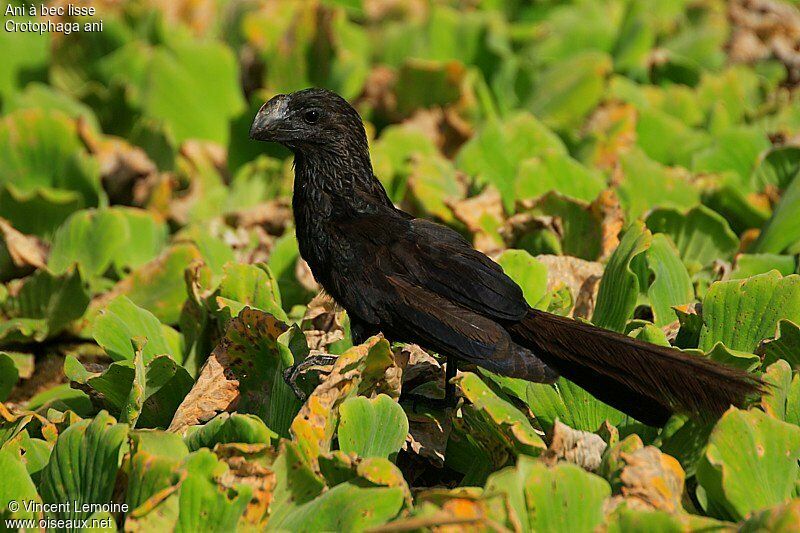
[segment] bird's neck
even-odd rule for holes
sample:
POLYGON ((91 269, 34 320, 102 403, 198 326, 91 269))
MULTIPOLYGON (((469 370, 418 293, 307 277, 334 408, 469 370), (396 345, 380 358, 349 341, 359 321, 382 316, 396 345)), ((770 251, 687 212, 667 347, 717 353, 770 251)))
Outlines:
POLYGON ((325 219, 334 216, 360 211, 365 202, 386 205, 392 205, 383 187, 374 175, 366 142, 363 148, 346 152, 340 150, 335 152, 320 150, 307 153, 298 151, 295 155, 295 175, 293 204, 295 208, 295 216, 301 215, 298 208, 313 212, 314 216, 325 219))
POLYGON ((325 150, 320 150, 307 153, 298 151, 295 155, 295 194, 305 195, 310 193, 318 195, 325 195, 333 199, 352 197, 352 190, 369 186, 369 182, 374 179, 372 168, 368 152, 361 154, 360 150, 353 153, 332 153, 325 150))
POLYGON ((364 148, 351 153, 319 151, 309 154, 296 151, 294 163, 295 173, 293 207, 297 237, 301 255, 308 263, 318 281, 325 284, 325 280, 320 278, 320 274, 325 271, 331 248, 339 238, 345 238, 337 226, 337 220, 371 211, 377 205, 392 206, 392 203, 380 182, 374 176, 368 150, 364 148))

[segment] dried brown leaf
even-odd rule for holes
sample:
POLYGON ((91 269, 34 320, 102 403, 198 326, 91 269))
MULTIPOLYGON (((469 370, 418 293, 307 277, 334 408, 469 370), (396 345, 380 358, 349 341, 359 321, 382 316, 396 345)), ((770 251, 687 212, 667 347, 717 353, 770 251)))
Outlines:
POLYGON ((275 371, 275 367, 266 367, 274 361, 266 362, 267 358, 278 357, 278 339, 289 327, 268 313, 246 306, 237 316, 229 321, 224 335, 202 367, 194 386, 178 408, 169 427, 169 431, 182 433, 187 427, 208 421, 221 411, 231 411, 239 407, 242 412, 259 413, 269 401, 274 383, 267 381, 267 376, 275 371))
POLYGON ((585 128, 584 135, 591 140, 593 150, 590 156, 591 163, 595 166, 602 169, 613 169, 618 166, 619 156, 629 150, 636 143, 636 131, 637 115, 636 108, 631 104, 612 101, 599 106, 590 117, 585 128))
POLYGON ((465 199, 447 203, 457 219, 466 225, 468 229, 473 235, 473 244, 477 250, 490 254, 505 249, 505 244, 498 230, 505 224, 505 213, 500 193, 494 186, 488 186, 478 195, 465 199), (491 221, 490 227, 498 228, 497 230, 487 229, 487 221, 491 221))
POLYGON ((454 107, 438 108, 419 109, 409 118, 402 122, 403 126, 420 132, 432 141, 436 146, 446 157, 451 158, 456 154, 458 150, 474 133, 472 126, 461 117, 454 107))
POLYGON ((214 449, 215 454, 228 465, 229 470, 220 477, 219 482, 223 487, 234 488, 240 484, 249 485, 254 491, 242 518, 245 523, 256 526, 263 526, 268 516, 268 511, 272 498, 277 479, 275 474, 271 467, 275 457, 275 451, 267 444, 252 444, 231 443, 227 444, 217 444, 214 449))
POLYGON ((409 433, 402 449, 415 454, 425 459, 435 466, 441 469, 444 465, 445 452, 452 427, 452 420, 449 412, 437 412, 435 415, 431 413, 421 414, 407 413, 409 424, 409 433))
POLYGON ((771 56, 782 62, 788 71, 787 84, 795 86, 800 82, 800 10, 789 4, 773 0, 732 0, 728 5, 728 15, 734 30, 727 50, 732 61, 751 62, 767 58, 771 56))
POLYGON ((619 244, 619 235, 623 228, 625 223, 624 214, 622 210, 617 196, 613 189, 607 189, 601 192, 597 199, 590 206, 590 211, 600 220, 601 226, 602 241, 600 261, 607 260, 619 244))
POLYGON ((378 65, 371 70, 364 86, 364 91, 359 99, 360 103, 374 110, 381 115, 386 116, 395 116, 397 112, 397 100, 394 90, 397 79, 397 75, 395 71, 389 67, 384 65, 378 65))
POLYGON ((5 218, 0 218, 0 235, 5 244, 6 249, 15 267, 23 271, 45 267, 47 256, 47 248, 45 244, 35 236, 26 235, 18 231, 5 218))
POLYGON ((568 256, 540 255, 535 258, 547 266, 548 273, 547 290, 551 292, 563 286, 568 287, 574 299, 575 304, 571 311, 570 316, 585 318, 590 317, 593 311, 600 280, 604 269, 601 263, 568 256))
POLYGON ((671 456, 662 453, 653 446, 646 446, 627 452, 620 452, 619 457, 623 464, 619 479, 622 483, 620 496, 613 497, 610 506, 614 507, 623 501, 634 508, 643 509, 656 509, 671 513, 678 513, 683 512, 681 501, 684 486, 685 474, 678 461, 671 456))
POLYGON ((99 164, 104 187, 113 203, 118 203, 128 205, 143 205, 149 196, 142 188, 142 182, 148 182, 151 188, 155 182, 154 179, 157 173, 157 167, 149 158, 144 150, 129 143, 124 139, 108 135, 98 134, 82 117, 78 122, 78 131, 83 142, 99 164))
POLYGON ((344 313, 327 293, 319 293, 308 305, 304 316, 301 322, 301 328, 306 337, 307 344, 311 351, 324 353, 329 345, 344 338, 344 328, 343 323, 344 313))
POLYGON ((292 216, 291 205, 287 199, 283 198, 264 202, 248 208, 239 210, 226 214, 225 219, 226 223, 232 227, 249 229, 255 226, 261 227, 272 235, 282 235, 292 220, 292 216))
POLYGON ((204 423, 210 420, 220 412, 234 410, 239 398, 239 382, 233 375, 219 360, 219 355, 216 349, 204 364, 194 385, 178 408, 167 431, 183 433, 188 427, 204 423))
POLYGON ((411 390, 425 383, 435 382, 440 385, 441 390, 444 391, 444 370, 441 364, 425 350, 415 344, 405 344, 395 352, 395 361, 402 367, 402 386, 407 390, 411 390))
POLYGON ((602 455, 607 446, 606 442, 597 434, 574 429, 556 420, 552 432, 547 450, 541 456, 542 460, 551 467, 560 461, 571 462, 589 471, 596 471, 601 463, 602 455))
POLYGON ((382 337, 374 336, 361 345, 353 347, 337 357, 330 374, 310 395, 291 425, 291 434, 308 462, 317 470, 319 455, 330 452, 330 445, 338 416, 338 406, 350 395, 358 393, 365 376, 372 376, 373 381, 378 381, 392 361, 391 353, 388 343, 382 337))

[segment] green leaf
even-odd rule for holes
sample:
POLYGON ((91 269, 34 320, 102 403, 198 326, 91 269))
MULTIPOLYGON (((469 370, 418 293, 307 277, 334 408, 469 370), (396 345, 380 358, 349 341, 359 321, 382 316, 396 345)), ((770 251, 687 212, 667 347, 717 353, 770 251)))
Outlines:
POLYGON ((113 360, 132 360, 135 352, 131 346, 131 339, 135 337, 143 337, 148 340, 143 352, 143 362, 146 366, 157 355, 167 355, 177 361, 182 361, 182 353, 175 353, 165 328, 152 313, 138 306, 125 296, 119 296, 102 309, 93 324, 92 335, 95 340, 113 360))
POLYGON ((703 301, 703 325, 700 338, 700 348, 705 351, 710 350, 716 343, 721 342, 730 349, 753 353, 761 341, 775 335, 778 321, 782 319, 790 320, 796 323, 800 322, 800 276, 794 275, 782 277, 776 270, 744 280, 734 280, 714 283, 709 289, 703 301))
POLYGON ((705 355, 705 356, 720 363, 747 371, 756 371, 761 365, 760 357, 752 353, 738 350, 734 350, 727 347, 722 343, 718 341, 705 355))
POLYGON ((217 291, 216 300, 221 309, 228 308, 228 315, 225 319, 238 315, 244 307, 248 306, 267 312, 283 322, 288 320, 282 308, 278 282, 266 264, 260 263, 253 265, 229 263, 224 268, 224 275, 217 291))
POLYGON ((276 482, 269 508, 270 512, 270 521, 268 525, 272 529, 280 529, 287 516, 291 516, 302 506, 309 503, 321 493, 325 485, 322 479, 312 470, 307 462, 303 459, 297 443, 283 439, 278 456, 272 466, 276 478, 276 482))
POLYGON ((737 183, 734 174, 728 173, 721 176, 719 185, 703 192, 702 203, 724 216, 735 233, 740 234, 748 229, 761 227, 770 217, 770 211, 764 205, 756 205, 750 202, 741 185, 737 183))
POLYGON ((229 488, 220 484, 218 480, 228 470, 228 466, 207 449, 201 449, 189 455, 185 460, 186 478, 180 485, 176 531, 234 531, 241 516, 244 512, 254 490, 246 484, 238 483, 229 488))
POLYGON ((740 520, 754 511, 782 503, 792 497, 798 473, 798 460, 800 456, 800 427, 779 421, 760 411, 755 410, 745 411, 730 409, 718 422, 709 439, 708 448, 698 467, 697 478, 707 497, 709 513, 720 518, 740 520))
POLYGON ((189 240, 196 245, 204 262, 212 270, 214 282, 222 279, 225 267, 228 263, 235 263, 236 259, 235 255, 231 247, 220 238, 216 237, 213 233, 213 229, 203 225, 197 224, 193 224, 188 227, 180 231, 175 237, 176 240, 189 240))
POLYGON ((371 145, 372 159, 376 176, 380 178, 391 198, 395 201, 401 201, 405 195, 408 177, 411 171, 411 163, 417 158, 434 157, 438 152, 433 141, 421 131, 402 125, 390 125, 382 131, 380 137, 371 145))
POLYGON ((710 137, 703 132, 691 128, 678 119, 658 109, 647 108, 640 111, 636 127, 637 143, 650 158, 664 165, 690 167, 693 154, 707 147, 711 142, 710 137))
POLYGON ((79 390, 72 389, 68 383, 65 383, 48 389, 33 396, 28 402, 27 407, 32 410, 40 410, 45 407, 62 411, 72 411, 76 415, 82 417, 92 416, 96 412, 87 394, 79 390))
POLYGON ((398 72, 396 86, 398 112, 404 115, 409 115, 417 109, 452 104, 460 97, 462 82, 466 72, 464 65, 456 61, 443 62, 413 58, 409 58, 403 63, 398 72))
POLYGON ((192 244, 186 243, 172 245, 161 255, 156 259, 132 271, 130 275, 118 283, 112 290, 115 294, 125 295, 138 306, 151 312, 164 324, 177 324, 183 304, 187 297, 184 279, 184 269, 194 260, 200 258, 200 251, 192 244))
POLYGON ((652 235, 641 222, 636 222, 628 228, 622 237, 619 245, 610 257, 599 286, 595 309, 591 320, 597 326, 622 332, 627 321, 632 315, 635 307, 639 290, 639 279, 631 268, 631 263, 635 257, 648 249, 651 245, 652 235))
POLYGON ((73 321, 81 318, 89 302, 89 296, 86 292, 78 270, 72 270, 59 276, 55 276, 46 270, 40 270, 24 280, 15 295, 0 303, 0 309, 7 318, 4 322, 0 322, 0 344, 35 341, 40 342, 59 333, 73 321))
POLYGON ((362 531, 386 523, 398 514, 404 503, 404 494, 402 488, 363 488, 349 482, 337 485, 313 500, 298 506, 282 517, 280 521, 270 520, 268 527, 272 529, 303 532, 328 531, 362 531))
POLYGON ((284 309, 290 309, 295 305, 303 305, 308 303, 314 294, 303 286, 297 278, 295 269, 297 262, 300 257, 298 245, 294 232, 287 232, 275 241, 268 260, 269 269, 277 280, 282 302, 284 309))
POLYGON ((586 167, 567 155, 560 153, 545 153, 537 157, 524 160, 520 163, 518 172, 515 182, 515 194, 518 199, 536 198, 550 191, 555 191, 568 197, 591 202, 606 186, 603 176, 595 170, 586 167))
POLYGON ((677 247, 681 257, 690 273, 694 274, 712 263, 715 259, 728 258, 738 249, 739 241, 724 218, 707 207, 701 205, 684 212, 671 208, 658 208, 651 211, 646 220, 647 227, 654 233, 666 233, 677 247))
POLYGON ((619 26, 619 30, 613 50, 615 72, 627 72, 631 77, 639 78, 643 76, 646 71, 648 57, 651 49, 655 43, 656 35, 652 13, 648 12, 649 4, 645 2, 627 3, 625 14, 619 26))
POLYGON ((510 277, 522 288, 523 294, 528 304, 532 307, 536 306, 547 294, 547 267, 526 251, 509 249, 500 254, 496 260, 506 274, 510 277))
POLYGON ((300 407, 300 402, 283 378, 283 371, 295 363, 294 357, 288 346, 281 341, 286 341, 291 333, 286 325, 271 315, 255 309, 245 308, 238 316, 229 322, 224 336, 215 350, 217 357, 223 357, 228 360, 227 369, 239 382, 239 391, 240 397, 237 408, 239 412, 255 414, 271 429, 281 436, 288 436, 290 426, 300 407))
POLYGON ((785 190, 800 173, 800 147, 788 145, 771 148, 764 156, 755 170, 752 177, 754 188, 757 190, 763 190, 770 186, 774 187, 780 190, 785 190))
MULTIPOLYGON (((699 102, 708 108, 712 115, 710 127, 713 131, 716 122, 726 126, 744 121, 746 115, 756 112, 758 105, 762 100, 762 83, 755 69, 747 68, 741 64, 729 67, 719 72, 708 71, 704 73, 698 91, 699 102)), ((715 25, 723 34, 727 32, 725 21, 718 17, 715 25)), ((723 40, 728 38, 723 35, 719 35, 723 40)))
POLYGON ((23 191, 11 183, 4 185, 0 185, 0 211, 19 231, 43 237, 49 238, 62 222, 72 214, 85 206, 85 202, 78 192, 68 190, 39 187, 31 191, 23 191), (33 212, 37 216, 30 216, 33 212))
POLYGON ((84 120, 93 131, 101 131, 101 128, 91 107, 73 98, 67 94, 53 87, 37 82, 32 82, 25 86, 25 90, 16 94, 4 106, 6 113, 20 109, 33 109, 38 108, 43 110, 60 112, 71 118, 84 120))
POLYGON ((634 320, 629 322, 626 328, 626 334, 632 337, 654 344, 665 346, 670 346, 670 344, 663 329, 658 327, 651 323, 639 320, 634 320))
POLYGON ((772 270, 776 270, 785 277, 797 272, 797 261, 796 256, 772 254, 740 254, 736 256, 734 267, 730 274, 730 279, 743 279, 766 273, 772 270))
POLYGON ((499 190, 503 198, 506 209, 509 213, 514 212, 514 186, 520 163, 524 160, 547 152, 566 154, 566 149, 560 138, 530 114, 518 114, 501 124, 495 121, 490 121, 460 149, 457 155, 456 164, 458 168, 476 177, 480 183, 491 183, 499 190))
POLYGON ((762 229, 758 238, 749 251, 755 253, 780 253, 786 250, 790 253, 800 253, 800 219, 797 215, 800 210, 800 174, 797 175, 786 190, 775 208, 771 217, 762 229))
POLYGON ((193 381, 187 371, 168 356, 155 357, 141 369, 136 370, 136 358, 124 360, 112 364, 102 373, 88 372, 79 361, 71 356, 65 359, 64 373, 72 381, 89 387, 101 395, 105 406, 125 416, 127 410, 139 411, 136 422, 139 427, 167 427, 172 419, 173 415, 192 387, 193 381), (134 406, 130 402, 135 379, 144 393, 143 397, 137 398, 134 406))
POLYGON ((82 504, 113 502, 112 498, 120 459, 120 449, 126 439, 128 427, 118 423, 104 411, 91 420, 82 420, 71 425, 60 435, 51 455, 49 463, 42 472, 40 490, 44 502, 54 504, 72 502, 68 508, 56 507, 57 511, 46 513, 50 518, 69 520, 80 520, 88 518, 91 513, 75 507, 82 504))
POLYGON ((631 504, 624 503, 615 509, 609 517, 607 529, 608 533, 639 533, 652 532, 677 533, 685 531, 703 531, 724 530, 727 524, 708 517, 704 517, 691 514, 671 513, 663 510, 649 509, 640 509, 631 504))
POLYGON ((694 206, 699 203, 699 192, 687 179, 685 173, 677 169, 672 169, 665 167, 649 158, 645 153, 638 149, 634 149, 629 152, 622 154, 620 160, 622 171, 624 177, 618 187, 618 192, 621 203, 626 210, 630 219, 641 217, 653 206, 675 207, 681 209, 686 209, 694 206))
POLYGON ((738 526, 741 533, 756 533, 764 531, 790 531, 797 525, 797 518, 800 513, 800 498, 796 498, 784 504, 780 505, 755 513, 738 526))
POLYGON ((481 428, 472 432, 477 439, 491 438, 516 454, 537 455, 546 448, 541 438, 534 430, 527 417, 510 403, 493 392, 483 380, 471 372, 467 372, 459 375, 456 379, 456 385, 461 391, 465 398, 471 402, 471 409, 464 408, 464 417, 470 428, 481 428))
POLYGON ((26 510, 26 506, 38 504, 42 501, 24 463, 8 449, 4 448, 0 450, 0 469, 3 473, 4 481, 0 486, 0 516, 4 519, 33 519, 38 517, 38 513, 26 510), (19 509, 13 512, 9 510, 9 504, 13 500, 19 505, 19 509))
POLYGON ((202 426, 191 426, 183 438, 190 451, 194 451, 204 447, 212 450, 217 443, 261 443, 269 445, 271 440, 278 436, 266 427, 263 421, 255 415, 223 412, 202 426))
POLYGON ((553 426, 556 419, 575 429, 592 432, 596 431, 606 420, 613 425, 618 425, 627 419, 626 415, 598 400, 583 389, 571 382, 563 378, 559 378, 557 382, 551 385, 547 384, 531 383, 527 384, 526 393, 523 398, 542 427, 548 432, 553 426))
POLYGON ((0 351, 0 401, 5 401, 18 381, 19 377, 19 373, 15 362, 11 355, 5 352, 0 351))
POLYGON ((414 158, 410 166, 410 174, 408 178, 408 193, 421 212, 430 216, 434 216, 445 223, 452 224, 455 220, 454 214, 448 203, 463 199, 466 193, 466 188, 456 175, 456 171, 451 162, 442 156, 419 156, 414 158))
POLYGON ((597 51, 588 51, 577 54, 551 66, 538 74, 528 106, 532 112, 551 128, 558 130, 566 130, 579 126, 586 114, 598 104, 605 90, 606 78, 612 69, 612 61, 608 55, 597 51))
MULTIPOLYGON (((51 37, 32 32, 14 31, 2 31, 0 35, 0 48, 6 51, 6 56, 0 67, 0 100, 4 102, 16 94, 32 76, 43 80, 47 79, 47 64, 50 55, 51 37)), ((36 17, 27 17, 13 17, 13 21, 21 23, 37 21, 36 17)), ((4 16, 5 20, 10 20, 9 16, 4 16)), ((29 7, 22 5, 23 9, 29 7)), ((30 15, 29 11, 26 15, 30 15)))
POLYGON ((134 374, 129 392, 127 398, 120 411, 120 422, 127 423, 132 429, 135 428, 137 422, 142 412, 145 395, 146 378, 142 352, 146 340, 140 337, 136 337, 130 341, 135 352, 133 363, 134 374))
POLYGON ((798 407, 788 402, 792 391, 792 368, 789 363, 783 360, 779 360, 768 366, 762 378, 769 386, 766 392, 761 399, 761 407, 768 414, 779 420, 786 421, 792 423, 792 413, 798 407))
POLYGON ((756 352, 763 357, 765 366, 782 359, 786 361, 795 369, 800 369, 800 327, 797 323, 784 319, 778 320, 777 333, 774 339, 764 341, 758 348, 756 352))
POLYGON ((52 219, 53 213, 47 212, 47 203, 73 205, 79 208, 95 206, 101 201, 99 170, 97 163, 87 154, 78 136, 75 123, 59 112, 49 112, 39 109, 15 111, 0 120, 0 188, 5 187, 11 198, 4 195, 0 201, 0 211, 16 228, 24 233, 47 236, 64 218, 52 219), (7 210, 7 203, 14 199, 28 199, 36 195, 49 199, 28 205, 39 209, 24 213, 11 209, 7 210), (42 225, 43 220, 36 220, 40 215, 50 224, 42 225))
MULTIPOLYGON (((543 229, 542 233, 548 234, 558 241, 560 246, 557 253, 594 261, 601 253, 603 222, 603 214, 597 203, 588 204, 582 201, 563 196, 558 193, 551 192, 540 198, 529 212, 535 216, 552 217, 555 221, 557 230, 543 229)), ((522 242, 528 241, 532 232, 520 238, 522 242)))
POLYGON ((378 457, 394 459, 405 441, 408 430, 408 421, 401 406, 383 393, 372 399, 361 397, 355 397, 345 400, 339 408, 338 440, 340 449, 346 453, 354 453, 360 457, 378 457))
POLYGON ((604 521, 603 504, 606 498, 610 496, 611 490, 607 482, 598 476, 586 472, 576 465, 565 463, 560 463, 551 469, 542 463, 522 455, 518 460, 516 467, 504 469, 491 475, 486 484, 485 493, 504 493, 508 499, 509 511, 517 520, 509 522, 520 524, 524 531, 563 531, 586 532, 595 530, 604 521))
POLYGON ((617 36, 617 29, 622 13, 619 5, 613 4, 602 6, 591 3, 579 3, 575 4, 559 4, 545 8, 547 15, 541 19, 541 35, 533 42, 531 54, 539 61, 557 65, 583 52, 597 50, 610 52, 614 46, 614 41, 617 36))
MULTIPOLYGON (((161 253, 167 244, 168 228, 166 224, 148 211, 131 207, 115 206, 109 210, 122 216, 125 221, 129 238, 119 250, 114 254, 113 264, 121 276, 130 270, 137 268, 154 259, 161 253)), ((122 238, 121 234, 118 238, 122 238)))
POLYGON ((161 491, 177 484, 179 480, 181 461, 188 455, 189 451, 180 436, 174 433, 148 430, 135 430, 130 432, 131 447, 128 480, 128 489, 126 498, 130 511, 134 511, 147 500, 161 491))
POLYGON ((663 234, 655 234, 652 238, 651 245, 645 252, 649 271, 653 274, 654 278, 648 290, 648 298, 654 314, 654 321, 656 326, 664 326, 673 322, 678 319, 671 307, 693 302, 694 298, 694 291, 691 280, 685 266, 679 258, 677 249, 668 237, 663 234))
POLYGON ((231 50, 220 42, 208 41, 204 42, 187 42, 174 45, 171 49, 159 46, 154 50, 141 91, 143 109, 146 115, 168 123, 178 143, 188 139, 206 139, 227 145, 229 133, 229 121, 245 107, 238 84, 238 70, 235 58, 231 50))
POLYGON ((714 144, 708 148, 695 154, 692 161, 692 171, 697 172, 704 172, 708 173, 732 171, 736 173, 739 179, 739 183, 744 186, 749 186, 752 173, 756 166, 762 152, 770 147, 769 140, 764 132, 749 128, 739 127, 741 128, 732 128, 714 137, 714 144))

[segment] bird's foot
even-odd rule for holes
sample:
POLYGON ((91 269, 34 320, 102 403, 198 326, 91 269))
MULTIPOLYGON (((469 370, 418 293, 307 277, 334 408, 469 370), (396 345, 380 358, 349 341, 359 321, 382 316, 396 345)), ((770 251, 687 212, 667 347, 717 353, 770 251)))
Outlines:
POLYGON ((301 362, 284 370, 283 375, 284 380, 294 393, 301 401, 305 401, 309 395, 299 385, 300 381, 313 370, 317 370, 321 373, 330 373, 330 368, 335 362, 338 356, 328 355, 315 355, 308 357, 301 362))

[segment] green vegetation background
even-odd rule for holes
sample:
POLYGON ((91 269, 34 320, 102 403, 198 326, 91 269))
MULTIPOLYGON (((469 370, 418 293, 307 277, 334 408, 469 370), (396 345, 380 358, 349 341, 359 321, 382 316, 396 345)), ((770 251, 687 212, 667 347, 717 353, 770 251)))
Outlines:
MULTIPOLYGON (((594 531, 795 530, 800 516, 800 275, 800 15, 795 4, 769 0, 442 1, 404 0, 281 1, 94 1, 104 31, 65 35, 0 32, 0 472, 0 516, 39 519, 39 513, 11 509, 10 501, 122 503, 130 507, 114 521, 125 530, 359 530, 387 525, 394 531, 465 527, 487 530, 594 531), (398 206, 454 227, 502 264, 532 305, 759 373, 772 387, 750 407, 707 422, 674 416, 665 428, 649 428, 598 402, 571 383, 531 384, 467 367, 457 378, 461 407, 444 411, 399 400, 401 390, 435 397, 442 393, 442 364, 420 349, 375 339, 353 348, 345 314, 323 298, 298 253, 291 217, 291 156, 283 150, 247 140, 248 124, 266 98, 310 86, 327 86, 353 102, 367 122, 375 171, 398 206), (309 399, 300 402, 282 380, 282 371, 312 353, 342 354, 333 366, 308 366, 298 380, 309 399)), ((44 514, 50 518, 77 520, 108 515, 75 509, 44 514)))

